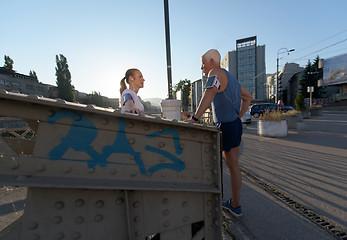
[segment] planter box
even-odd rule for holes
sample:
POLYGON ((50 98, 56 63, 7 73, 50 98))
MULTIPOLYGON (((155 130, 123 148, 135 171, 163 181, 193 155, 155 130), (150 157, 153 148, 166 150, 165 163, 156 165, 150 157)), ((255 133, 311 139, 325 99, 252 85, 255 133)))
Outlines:
POLYGON ((288 128, 287 121, 285 120, 276 121, 266 120, 258 120, 257 125, 257 133, 259 136, 272 137, 286 137, 288 133, 288 128))
POLYGON ((297 129, 297 124, 298 120, 296 115, 291 115, 293 116, 285 116, 285 119, 287 122, 288 129, 297 129))
POLYGON ((306 111, 301 111, 303 118, 304 119, 309 119, 311 115, 311 114, 309 110, 304 110, 306 111))
POLYGON ((319 109, 310 109, 311 116, 322 116, 323 115, 323 111, 320 107, 319 109))
POLYGON ((302 112, 298 112, 300 113, 297 113, 297 122, 303 122, 303 116, 302 112))

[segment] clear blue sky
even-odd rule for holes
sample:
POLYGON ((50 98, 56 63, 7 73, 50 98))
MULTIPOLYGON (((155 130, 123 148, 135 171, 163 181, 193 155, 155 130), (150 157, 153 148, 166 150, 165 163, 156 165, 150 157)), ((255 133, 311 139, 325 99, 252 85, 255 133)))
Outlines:
MULTIPOLYGON (((18 73, 28 74, 31 69, 37 73, 40 82, 55 85, 55 55, 62 54, 67 58, 72 78, 72 83, 78 91, 89 93, 95 90, 108 97, 119 97, 119 82, 128 68, 139 68, 145 77, 145 87, 138 92, 143 99, 152 97, 167 98, 167 86, 166 56, 163 0, 129 0, 125 1, 109 0, 10 0, 0 0, 1 7, 0 66, 4 63, 4 55, 10 56, 14 61, 14 68, 18 73)), ((266 73, 275 73, 277 52, 281 47, 297 49, 288 56, 281 53, 280 67, 286 62, 295 62, 303 66, 318 55, 323 58, 347 53, 347 21, 346 16, 347 0, 320 1, 304 0, 281 1, 277 0, 260 1, 256 0, 245 1, 223 0, 208 1, 204 0, 169 0, 171 45, 173 85, 181 79, 187 79, 194 81, 201 78, 200 57, 209 48, 217 48, 223 57, 229 51, 235 50, 236 39, 257 35, 258 45, 265 45, 266 59, 266 73)))

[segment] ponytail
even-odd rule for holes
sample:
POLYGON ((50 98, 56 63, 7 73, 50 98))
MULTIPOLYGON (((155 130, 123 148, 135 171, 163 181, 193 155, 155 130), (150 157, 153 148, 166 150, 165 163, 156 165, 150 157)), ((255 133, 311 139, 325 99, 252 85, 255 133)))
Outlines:
POLYGON ((120 96, 124 90, 128 88, 127 87, 125 83, 125 81, 126 77, 124 77, 120 82, 120 96))
POLYGON ((126 72, 125 77, 123 77, 123 78, 120 82, 120 94, 122 94, 122 93, 126 88, 127 90, 127 87, 125 83, 125 80, 129 85, 129 76, 134 76, 135 72, 140 70, 136 69, 137 68, 131 68, 133 69, 128 69, 126 72))

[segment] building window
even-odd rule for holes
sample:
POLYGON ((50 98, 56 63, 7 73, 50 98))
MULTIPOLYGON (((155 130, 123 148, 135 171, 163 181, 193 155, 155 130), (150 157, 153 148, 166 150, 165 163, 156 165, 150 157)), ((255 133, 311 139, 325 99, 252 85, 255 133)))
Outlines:
POLYGON ((26 85, 26 89, 30 90, 34 90, 34 89, 33 85, 27 84, 26 85))
POLYGON ((19 89, 21 89, 21 85, 18 83, 12 83, 12 87, 19 89))
POLYGON ((8 87, 8 82, 4 80, 0 80, 0 84, 7 85, 8 87))

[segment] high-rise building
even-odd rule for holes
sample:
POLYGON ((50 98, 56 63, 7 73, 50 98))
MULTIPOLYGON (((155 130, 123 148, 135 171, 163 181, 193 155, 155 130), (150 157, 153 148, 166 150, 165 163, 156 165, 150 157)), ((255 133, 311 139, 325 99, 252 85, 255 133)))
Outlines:
POLYGON ((221 66, 236 76, 240 83, 252 96, 254 100, 262 101, 266 99, 266 78, 265 55, 265 45, 257 46, 257 36, 250 37, 236 40, 236 50, 230 51, 224 57, 221 62, 221 66))

